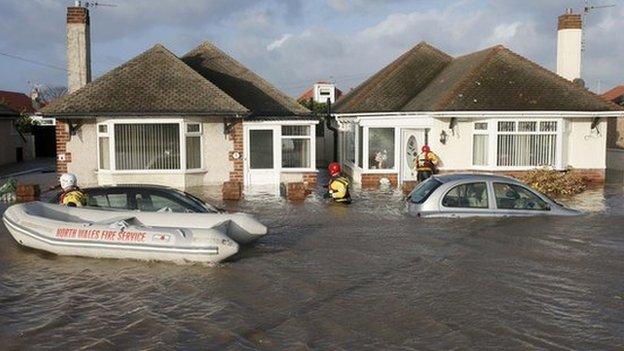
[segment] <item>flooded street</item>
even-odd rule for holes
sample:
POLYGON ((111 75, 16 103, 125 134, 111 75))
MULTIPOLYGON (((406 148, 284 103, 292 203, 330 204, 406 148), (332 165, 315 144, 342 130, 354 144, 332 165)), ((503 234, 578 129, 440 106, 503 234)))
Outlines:
POLYGON ((624 204, 622 187, 610 187, 591 190, 565 202, 591 213, 575 218, 438 219, 422 220, 403 215, 400 194, 389 192, 356 193, 353 205, 347 207, 327 205, 318 196, 307 200, 305 204, 293 204, 270 196, 249 198, 235 205, 238 210, 253 212, 271 228, 269 234, 228 261, 213 267, 209 266, 52 256, 46 253, 19 248, 4 227, 0 225, 0 339, 4 349, 205 349, 220 350, 287 349, 292 350, 325 349, 375 350, 382 349, 551 349, 555 350, 588 349, 614 350, 624 348, 624 204))

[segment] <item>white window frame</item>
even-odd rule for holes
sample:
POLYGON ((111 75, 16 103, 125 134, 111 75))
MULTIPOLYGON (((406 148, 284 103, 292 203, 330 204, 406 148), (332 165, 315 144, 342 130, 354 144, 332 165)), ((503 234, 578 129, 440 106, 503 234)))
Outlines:
POLYGON ((555 150, 555 157, 554 168, 560 170, 564 169, 563 164, 564 145, 563 141, 565 125, 563 118, 533 118, 527 119, 507 118, 499 119, 477 120, 471 121, 472 125, 472 130, 470 152, 470 162, 473 169, 480 170, 489 170, 520 171, 534 169, 540 166, 497 166, 498 154, 498 135, 556 135, 555 150), (474 134, 488 134, 488 165, 473 165, 474 155, 474 134), (537 122, 536 132, 517 132, 518 122, 537 122), (516 122, 516 131, 510 132, 498 132, 498 126, 499 122, 516 122), (540 132, 540 122, 556 122, 556 132, 540 132), (488 123, 488 130, 475 130, 475 123, 488 123))
POLYGON ((363 126, 363 148, 362 167, 363 173, 368 174, 384 174, 399 173, 399 168, 396 163, 400 163, 400 128, 389 126, 376 125, 374 126, 363 126), (392 168, 382 169, 369 169, 369 131, 371 128, 376 129, 394 129, 394 163, 392 168))
POLYGON ((204 169, 204 163, 203 130, 203 124, 200 122, 186 122, 184 125, 185 131, 184 129, 185 134, 184 141, 180 143, 184 145, 184 155, 185 159, 184 168, 188 171, 195 171, 200 170, 200 171, 204 169), (200 144, 200 168, 186 168, 186 137, 200 137, 199 145, 200 144), (189 132, 187 128, 191 125, 198 125, 199 127, 198 132, 189 132))
POLYGON ((114 162, 114 155, 110 151, 115 149, 111 147, 112 141, 110 135, 110 125, 107 123, 96 123, 96 134, 97 140, 96 144, 97 154, 97 159, 98 171, 108 172, 112 171, 112 165, 114 162), (109 154, 109 164, 107 169, 101 169, 101 162, 100 158, 101 154, 100 149, 101 149, 100 144, 100 138, 108 138, 109 154), (101 133, 100 128, 101 126, 106 127, 106 131, 101 133))
POLYGON ((492 153, 492 146, 497 147, 497 144, 492 142, 493 137, 492 132, 492 125, 496 126, 498 123, 493 123, 488 120, 482 120, 480 121, 471 121, 472 127, 472 133, 470 143, 470 161, 473 168, 482 169, 491 169, 492 160, 497 155, 492 153), (488 136, 487 157, 487 164, 483 165, 474 165, 474 136, 475 134, 488 136), (487 126, 485 130, 481 129, 476 129, 476 125, 481 123, 485 123, 487 126))
POLYGON ((203 131, 203 126, 201 122, 187 121, 180 118, 146 118, 142 119, 115 119, 97 123, 96 128, 97 136, 98 140, 96 144, 97 148, 97 161, 98 173, 131 174, 176 174, 201 173, 205 172, 204 164, 203 131), (116 166, 115 143, 115 137, 114 128, 116 124, 179 124, 180 158, 180 169, 156 170, 118 170, 116 166), (201 168, 197 169, 186 169, 186 135, 200 136, 201 168), (100 169, 100 163, 99 136, 107 136, 109 139, 109 152, 110 162, 109 169, 100 169), (195 132, 187 133, 187 124, 200 124, 200 132, 195 132), (100 133, 99 127, 106 124, 107 128, 107 133, 100 133))
POLYGON ((342 134, 344 135, 342 149, 344 157, 344 163, 352 168, 357 168, 362 166, 358 164, 358 142, 360 137, 359 134, 359 125, 355 124, 349 124, 349 131, 346 131, 342 134), (353 152, 354 154, 354 163, 349 159, 348 140, 349 138, 348 133, 353 133, 354 139, 354 145, 353 143, 354 148, 353 152))
POLYGON ((285 123, 280 125, 278 129, 279 143, 273 147, 278 147, 279 155, 279 169, 283 172, 290 173, 299 172, 309 172, 316 171, 315 161, 316 155, 315 151, 316 147, 315 143, 316 135, 316 124, 297 124, 285 123), (285 139, 301 139, 308 140, 310 149, 309 154, 310 159, 309 163, 309 167, 284 167, 282 164, 282 141, 285 139), (304 126, 308 127, 308 135, 282 135, 282 128, 287 127, 293 127, 296 126, 304 126))

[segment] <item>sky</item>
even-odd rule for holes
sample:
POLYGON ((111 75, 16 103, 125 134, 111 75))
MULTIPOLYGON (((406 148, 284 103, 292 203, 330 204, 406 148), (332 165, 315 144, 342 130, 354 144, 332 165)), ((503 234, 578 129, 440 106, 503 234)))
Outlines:
MULTIPOLYGON (((332 80, 344 91, 348 91, 422 40, 454 56, 501 44, 551 70, 555 70, 557 17, 568 7, 579 13, 584 7, 584 0, 257 0, 103 0, 99 3, 113 4, 117 7, 101 6, 90 9, 91 17, 92 69, 96 78, 160 42, 179 56, 205 41, 210 41, 291 96, 296 97, 317 80, 332 80)), ((64 0, 0 0, 0 90, 29 92, 35 84, 51 87, 66 84, 65 8, 74 2, 64 0), (17 56, 35 63, 6 56, 17 56)), ((624 31, 624 0, 593 0, 592 5, 616 4, 611 8, 597 9, 585 17, 585 48, 582 74, 588 88, 596 92, 603 92, 616 85, 624 84, 624 41, 620 36, 624 31)))

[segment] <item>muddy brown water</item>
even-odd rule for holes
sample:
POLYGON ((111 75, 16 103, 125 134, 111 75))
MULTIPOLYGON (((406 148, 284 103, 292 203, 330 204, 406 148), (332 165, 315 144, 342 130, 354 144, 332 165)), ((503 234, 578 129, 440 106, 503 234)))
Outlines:
POLYGON ((291 204, 271 196, 250 198, 229 207, 253 212, 271 228, 270 234, 225 263, 213 266, 63 257, 20 248, 0 224, 0 341, 3 349, 92 349, 305 350, 310 349, 383 350, 497 349, 624 350, 624 205, 622 187, 606 187, 565 201, 590 213, 577 218, 529 218, 425 220, 408 217, 401 212, 400 194, 389 192, 356 193, 355 203, 348 207, 326 205, 318 196, 307 200, 305 204, 291 204))

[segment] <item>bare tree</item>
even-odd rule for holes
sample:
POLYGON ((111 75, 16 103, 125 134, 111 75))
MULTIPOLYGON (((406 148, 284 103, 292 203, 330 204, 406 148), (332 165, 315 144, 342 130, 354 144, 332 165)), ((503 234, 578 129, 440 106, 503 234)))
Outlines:
POLYGON ((62 86, 54 86, 50 87, 44 86, 40 91, 40 96, 41 100, 47 103, 51 102, 67 94, 68 93, 68 89, 66 87, 62 86))

